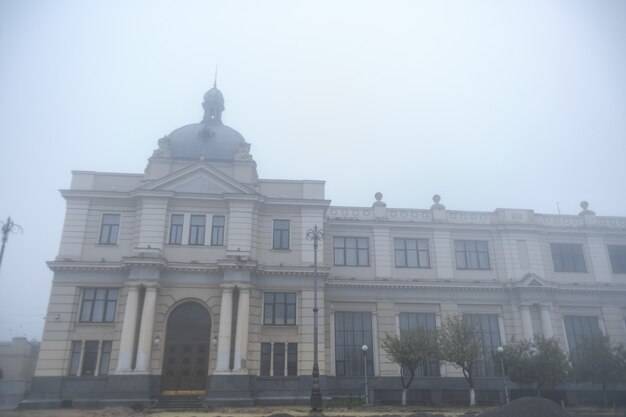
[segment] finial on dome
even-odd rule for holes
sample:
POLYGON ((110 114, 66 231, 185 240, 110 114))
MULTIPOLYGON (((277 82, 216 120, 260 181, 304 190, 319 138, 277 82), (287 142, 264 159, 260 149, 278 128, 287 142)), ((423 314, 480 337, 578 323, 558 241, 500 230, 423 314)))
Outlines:
POLYGON ((215 68, 214 81, 213 88, 217 88, 216 84, 217 80, 218 65, 216 64, 215 68))
POLYGON ((442 204, 440 204, 441 197, 437 194, 436 194, 434 195, 433 195, 432 199, 434 203, 431 207, 431 209, 444 210, 445 210, 445 206, 442 204))
POLYGON ((578 214, 581 215, 595 215, 595 212, 591 210, 588 209, 589 205, 590 204, 586 201, 581 201, 580 206, 582 209, 582 211, 578 214))
POLYGON ((225 108, 224 105, 224 97, 220 90, 216 88, 217 68, 216 69, 214 82, 214 86, 204 94, 204 100, 203 104, 204 112, 203 122, 208 125, 222 125, 221 116, 225 108))

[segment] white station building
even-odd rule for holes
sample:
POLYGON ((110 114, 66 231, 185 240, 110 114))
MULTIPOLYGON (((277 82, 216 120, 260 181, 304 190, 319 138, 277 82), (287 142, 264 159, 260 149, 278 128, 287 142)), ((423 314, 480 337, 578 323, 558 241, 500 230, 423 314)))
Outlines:
MULTIPOLYGON (((498 402, 501 397, 501 377, 491 351, 513 339, 531 338, 535 334, 557 337, 565 350, 572 352, 584 336, 601 331, 615 343, 626 342, 626 217, 598 217, 583 201, 580 215, 548 215, 525 209, 499 209, 489 212, 447 210, 438 196, 424 209, 388 208, 378 192, 371 207, 334 207, 324 194, 324 181, 259 179, 249 145, 238 132, 222 123, 224 99, 217 87, 205 93, 203 121, 181 127, 160 140, 143 174, 74 171, 70 189, 60 191, 68 206, 58 256, 50 264, 54 277, 41 348, 32 386, 21 406, 36 407, 151 403, 167 397, 192 395, 209 405, 232 404, 308 403, 312 385, 314 280, 318 278, 319 328, 319 362, 322 395, 326 403, 363 394, 365 362, 369 376, 370 402, 399 401, 400 370, 379 347, 385 335, 416 328, 434 328, 448 315, 461 314, 478 325, 484 337, 483 358, 476 368, 478 402, 498 402), (313 242, 306 239, 307 231, 317 226, 326 233, 319 245, 317 276, 314 272, 313 242), (364 359, 361 346, 369 346, 364 359)), ((468 389, 459 369, 437 362, 424 364, 409 393, 409 403, 466 402, 468 389)), ((551 394, 573 404, 595 398, 591 388, 567 385, 551 394)))

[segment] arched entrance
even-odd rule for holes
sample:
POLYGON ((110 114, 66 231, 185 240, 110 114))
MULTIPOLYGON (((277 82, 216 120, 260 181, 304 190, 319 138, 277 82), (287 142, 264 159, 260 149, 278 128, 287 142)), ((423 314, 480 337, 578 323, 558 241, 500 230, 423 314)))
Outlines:
POLYGON ((175 308, 168 318, 162 370, 161 387, 162 394, 177 395, 194 394, 205 391, 208 369, 211 328, 211 318, 207 309, 198 302, 187 302, 175 308))

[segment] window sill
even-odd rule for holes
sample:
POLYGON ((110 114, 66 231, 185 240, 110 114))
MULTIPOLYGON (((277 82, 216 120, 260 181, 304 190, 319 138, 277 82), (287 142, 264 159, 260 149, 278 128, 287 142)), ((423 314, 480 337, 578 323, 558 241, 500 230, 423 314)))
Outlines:
POLYGON ((103 247, 117 247, 119 246, 118 243, 96 243, 96 246, 103 247))
POLYGON ((337 267, 345 267, 362 268, 367 268, 372 266, 370 265, 337 265, 335 264, 332 266, 337 267))
POLYGON ((275 248, 270 249, 271 253, 272 252, 289 253, 293 251, 289 248, 283 249, 275 248))
POLYGON ((395 266, 395 268, 403 270, 407 269, 414 270, 412 269, 417 269, 430 270, 434 268, 430 267, 423 267, 419 266, 415 267, 409 267, 395 266))
POLYGON ((175 244, 169 243, 164 246, 169 247, 175 247, 194 248, 225 248, 225 245, 202 245, 182 244, 175 244))
POLYGON ((495 269, 491 268, 456 268, 457 271, 492 271, 495 269))
POLYGON ((79 321, 75 323, 75 325, 80 326, 113 326, 116 324, 115 321, 111 322, 87 322, 79 321))

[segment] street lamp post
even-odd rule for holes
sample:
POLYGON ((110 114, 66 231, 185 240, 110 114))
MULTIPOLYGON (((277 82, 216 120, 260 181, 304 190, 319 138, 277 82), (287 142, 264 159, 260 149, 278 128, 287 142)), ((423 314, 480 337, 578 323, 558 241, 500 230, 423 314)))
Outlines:
POLYGON ((368 389, 367 368, 367 355, 368 347, 365 343, 361 348, 363 353, 364 366, 364 370, 365 390, 365 405, 369 405, 368 389))
POLYGON ((313 240, 314 258, 314 305, 313 309, 314 327, 313 339, 314 349, 312 376, 311 407, 312 411, 320 411, 322 407, 322 401, 319 380, 318 349, 318 315, 317 292, 318 269, 317 260, 318 242, 324 238, 324 232, 315 225, 313 229, 309 229, 306 233, 306 240, 313 240))
POLYGON ((2 222, 0 221, 2 237, 2 241, 0 251, 0 267, 1 265, 6 243, 7 243, 9 233, 21 232, 22 230, 21 226, 18 225, 13 222, 9 216, 6 222, 2 222))
POLYGON ((500 346, 496 349, 500 357, 501 366, 503 382, 505 396, 505 400, 507 404, 510 402, 509 391, 508 392, 507 380, 505 372, 503 356, 504 356, 504 347, 500 346))

